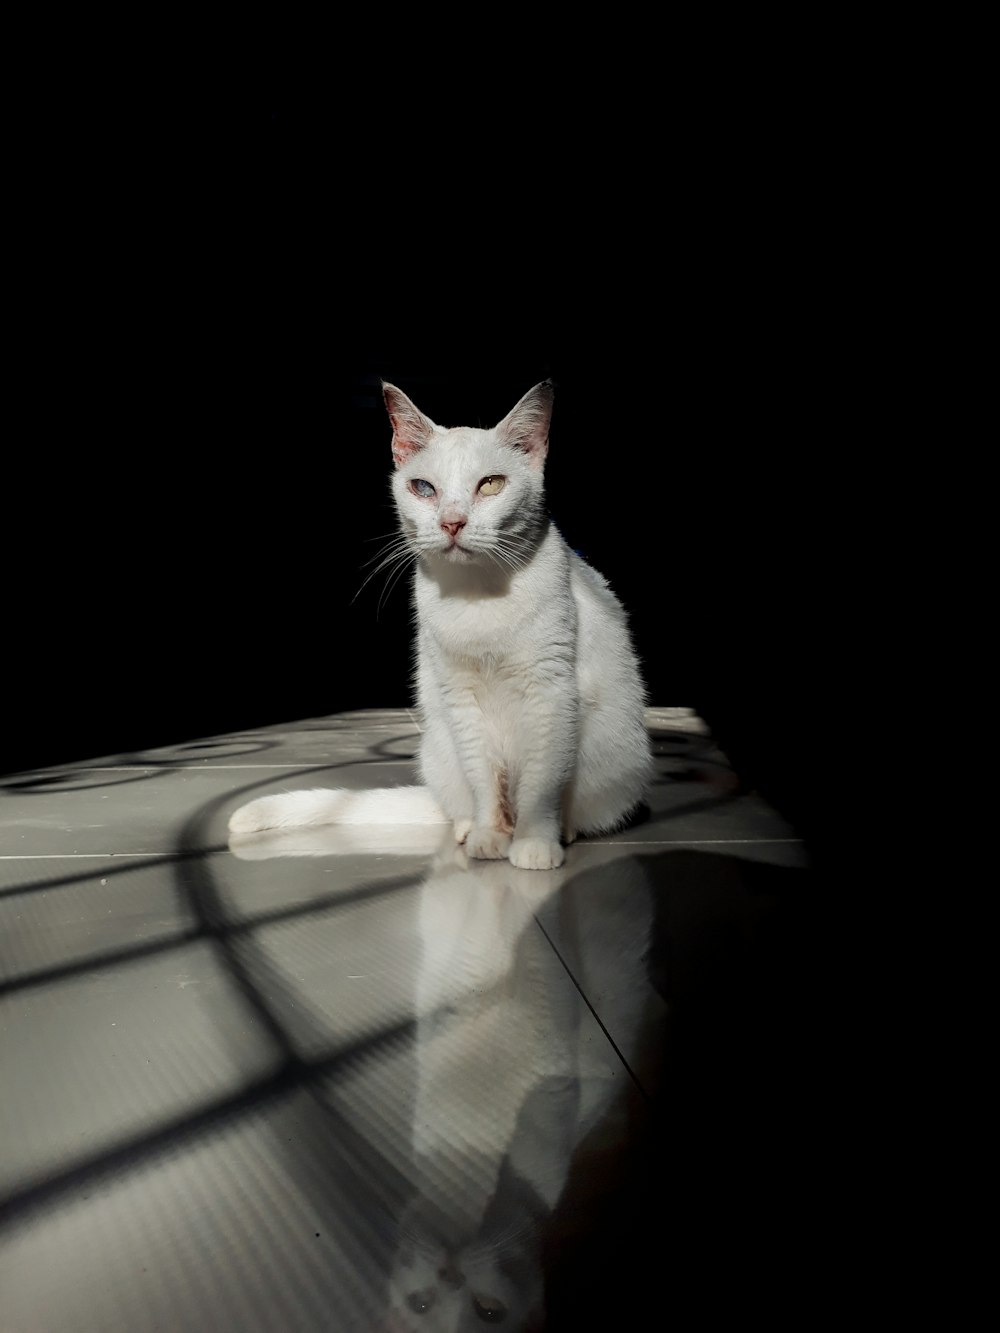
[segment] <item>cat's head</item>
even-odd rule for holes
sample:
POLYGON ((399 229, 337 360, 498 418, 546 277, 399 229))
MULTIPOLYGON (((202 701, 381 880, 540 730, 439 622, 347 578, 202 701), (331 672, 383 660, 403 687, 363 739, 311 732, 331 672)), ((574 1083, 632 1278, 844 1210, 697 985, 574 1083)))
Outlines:
POLYGON ((512 1333, 541 1333, 544 1327, 544 1292, 539 1239, 532 1218, 520 1215, 504 1216, 502 1225, 473 1227, 466 1236, 457 1236, 454 1225, 434 1223, 429 1219, 437 1214, 419 1199, 405 1213, 402 1225, 403 1236, 391 1274, 388 1301, 392 1333, 486 1333, 486 1328, 501 1325, 512 1333))
POLYGON ((474 1333, 503 1323, 519 1333, 528 1328, 542 1326, 536 1300, 533 1311, 526 1308, 527 1298, 500 1264, 487 1256, 469 1262, 461 1255, 452 1257, 443 1250, 436 1253, 429 1249, 412 1251, 399 1261, 390 1289, 390 1306, 394 1321, 391 1326, 403 1333, 474 1333))
POLYGON ((384 398, 393 429, 392 450, 395 467, 391 486, 404 535, 413 552, 427 558, 457 564, 488 561, 515 569, 538 539, 545 523, 544 470, 553 397, 553 384, 546 380, 532 388, 500 423, 491 429, 464 427, 446 429, 434 423, 396 386, 383 382, 384 398))

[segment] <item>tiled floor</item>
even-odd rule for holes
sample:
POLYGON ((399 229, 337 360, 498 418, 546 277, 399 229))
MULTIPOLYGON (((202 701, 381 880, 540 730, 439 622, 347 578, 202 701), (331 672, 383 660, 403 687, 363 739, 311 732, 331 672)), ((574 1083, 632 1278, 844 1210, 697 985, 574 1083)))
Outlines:
POLYGON ((575 844, 559 872, 519 872, 506 863, 467 863, 440 831, 284 834, 229 848, 226 818, 251 796, 297 786, 384 786, 412 780, 417 726, 406 710, 341 715, 0 779, 0 1191, 0 1329, 7 1333, 101 1330, 378 1330, 483 1328, 696 1327, 715 1312, 788 1310, 807 1246, 798 1233, 811 1169, 794 1069, 808 1026, 808 872, 801 842, 776 813, 740 784, 687 710, 655 709, 648 714, 660 768, 649 820, 618 836, 575 844))

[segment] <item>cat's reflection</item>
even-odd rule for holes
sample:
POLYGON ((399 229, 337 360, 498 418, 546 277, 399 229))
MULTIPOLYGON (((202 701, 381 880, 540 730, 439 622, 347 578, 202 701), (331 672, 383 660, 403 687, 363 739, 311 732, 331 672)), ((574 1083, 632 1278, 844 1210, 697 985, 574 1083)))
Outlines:
MULTIPOLYGON (((470 862, 448 833, 437 849, 417 895, 415 924, 418 941, 414 1002, 417 1024, 410 1167, 413 1196, 398 1221, 399 1239, 388 1280, 388 1328, 395 1330, 464 1330, 498 1323, 511 1330, 541 1330, 545 1327, 542 1255, 546 1220, 556 1205, 579 1147, 619 1096, 627 1079, 579 991, 598 1000, 603 1021, 612 1023, 620 1050, 638 1033, 647 996, 621 981, 629 972, 615 966, 616 949, 641 954, 649 919, 649 894, 641 867, 623 845, 608 874, 608 894, 576 901, 570 891, 574 862, 544 874, 516 869, 508 861, 470 862)), ((232 848, 240 857, 321 856, 357 849, 357 832, 334 827, 234 837, 232 848)), ((372 832, 385 852, 384 829, 372 832)))

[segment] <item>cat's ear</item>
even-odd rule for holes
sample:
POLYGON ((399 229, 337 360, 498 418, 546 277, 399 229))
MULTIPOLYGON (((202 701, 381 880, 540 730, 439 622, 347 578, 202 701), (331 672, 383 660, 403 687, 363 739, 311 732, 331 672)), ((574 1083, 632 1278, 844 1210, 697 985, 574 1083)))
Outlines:
POLYGON ((428 443, 435 429, 433 422, 422 413, 402 391, 390 383, 383 381, 382 386, 384 401, 393 428, 392 451, 396 467, 400 466, 428 443))
POLYGON ((506 417, 497 426, 498 435, 503 442, 524 452, 533 465, 540 468, 545 464, 554 393, 554 383, 547 379, 529 390, 506 417))

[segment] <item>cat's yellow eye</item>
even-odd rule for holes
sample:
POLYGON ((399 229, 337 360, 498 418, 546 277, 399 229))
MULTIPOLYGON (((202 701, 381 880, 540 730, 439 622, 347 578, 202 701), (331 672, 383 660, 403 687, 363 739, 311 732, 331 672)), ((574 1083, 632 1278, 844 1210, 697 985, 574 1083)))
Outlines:
POLYGON ((490 496, 498 494, 503 488, 507 479, 502 476, 488 476, 481 481, 478 488, 478 494, 485 496, 490 496))

